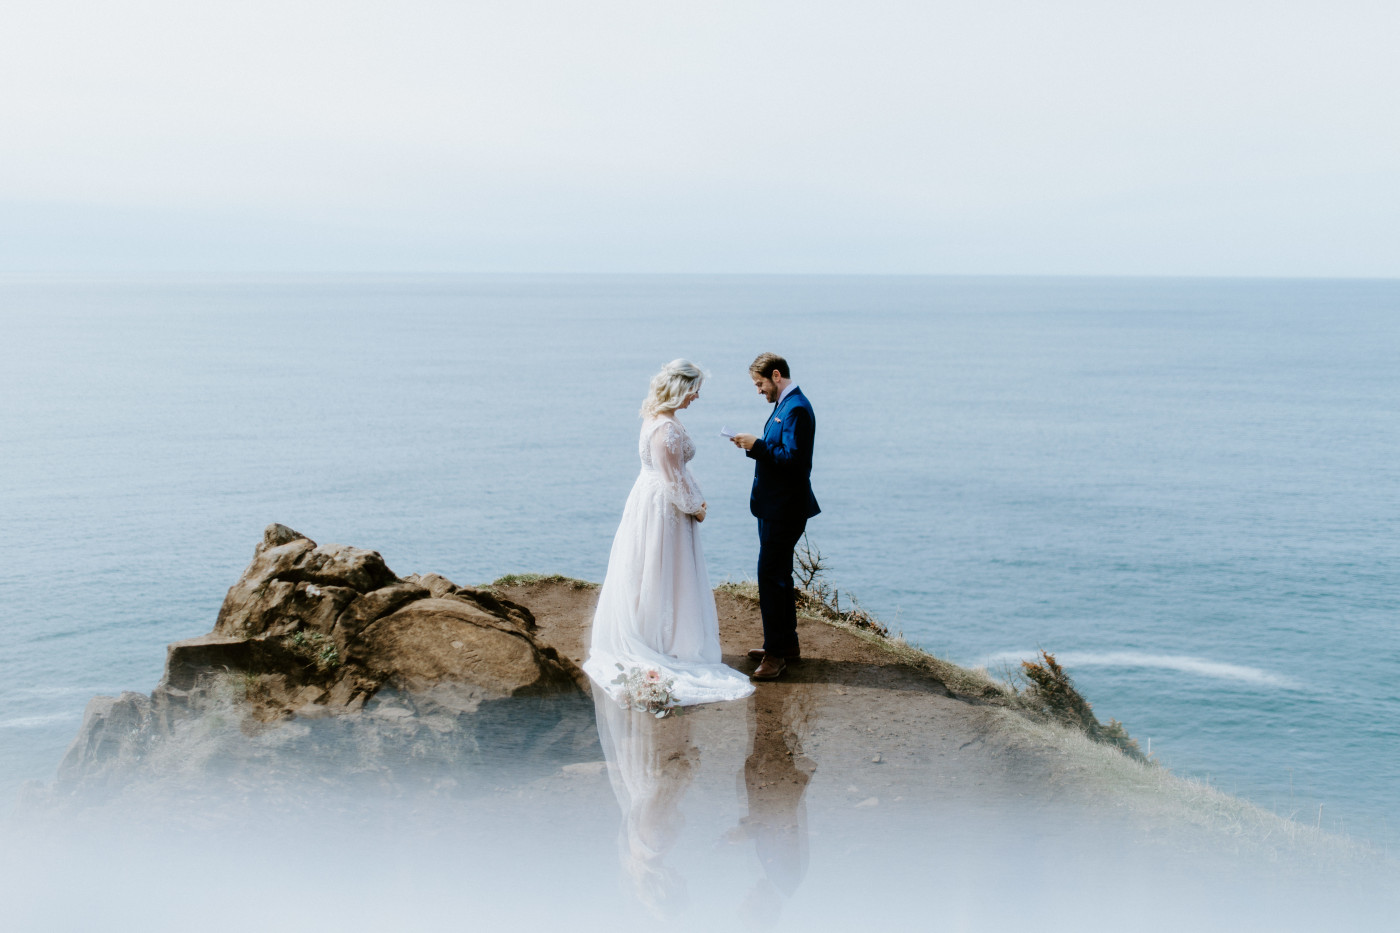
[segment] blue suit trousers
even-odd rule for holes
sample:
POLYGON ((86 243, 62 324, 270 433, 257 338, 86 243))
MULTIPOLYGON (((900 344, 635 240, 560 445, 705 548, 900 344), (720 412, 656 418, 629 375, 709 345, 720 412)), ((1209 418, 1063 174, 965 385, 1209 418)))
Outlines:
POLYGON ((764 638, 763 648, 766 653, 779 657, 791 657, 799 654, 796 623, 795 588, 793 578, 794 551, 805 530, 806 518, 778 520, 758 520, 760 545, 757 569, 757 577, 764 638))

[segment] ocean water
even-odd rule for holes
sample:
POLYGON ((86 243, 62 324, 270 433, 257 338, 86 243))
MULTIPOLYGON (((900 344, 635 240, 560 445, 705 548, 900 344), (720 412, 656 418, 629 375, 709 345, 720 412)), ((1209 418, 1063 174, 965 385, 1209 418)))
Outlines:
POLYGON ((750 466, 717 431, 758 429, 768 410, 747 379, 746 364, 762 349, 786 353, 819 418, 813 486, 824 510, 808 531, 827 560, 829 580, 915 643, 958 662, 1008 668, 1043 647, 1065 664, 1102 719, 1117 718, 1166 766, 1302 820, 1396 846, 1400 826, 1400 282, 870 277, 534 277, 139 281, 6 280, 0 286, 0 798, 9 801, 24 780, 49 780, 92 695, 153 688, 169 641, 205 633, 267 522, 283 522, 316 539, 378 549, 397 573, 438 571, 463 584, 531 570, 602 579, 612 532, 636 470, 637 409, 651 373, 681 355, 712 373, 685 419, 701 450, 692 466, 711 502, 704 537, 713 582, 752 577, 757 541, 747 504, 750 466))

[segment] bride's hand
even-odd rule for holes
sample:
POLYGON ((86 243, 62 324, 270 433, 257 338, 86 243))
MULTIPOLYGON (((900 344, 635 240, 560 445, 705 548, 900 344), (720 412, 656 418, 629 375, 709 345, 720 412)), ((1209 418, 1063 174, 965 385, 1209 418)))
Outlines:
POLYGON ((693 513, 693 516, 697 522, 704 522, 707 511, 707 504, 702 502, 700 509, 695 513, 693 513))

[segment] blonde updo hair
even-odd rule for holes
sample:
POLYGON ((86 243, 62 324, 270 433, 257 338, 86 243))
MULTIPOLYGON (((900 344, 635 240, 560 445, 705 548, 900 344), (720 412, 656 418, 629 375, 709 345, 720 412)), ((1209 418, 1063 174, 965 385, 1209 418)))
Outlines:
POLYGON ((673 412, 683 403, 687 395, 698 391, 705 378, 705 373, 688 360, 677 359, 670 362, 652 378, 649 391, 643 403, 640 415, 645 418, 673 412))

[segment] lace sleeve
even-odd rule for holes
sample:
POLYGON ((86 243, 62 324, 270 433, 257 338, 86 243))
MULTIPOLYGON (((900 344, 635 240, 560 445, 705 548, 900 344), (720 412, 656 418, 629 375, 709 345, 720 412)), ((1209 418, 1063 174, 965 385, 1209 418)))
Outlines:
POLYGON ((665 423, 651 434, 650 451, 653 464, 660 478, 666 498, 683 513, 692 514, 698 512, 703 502, 703 494, 690 475, 683 456, 684 439, 678 427, 671 423, 665 423))

